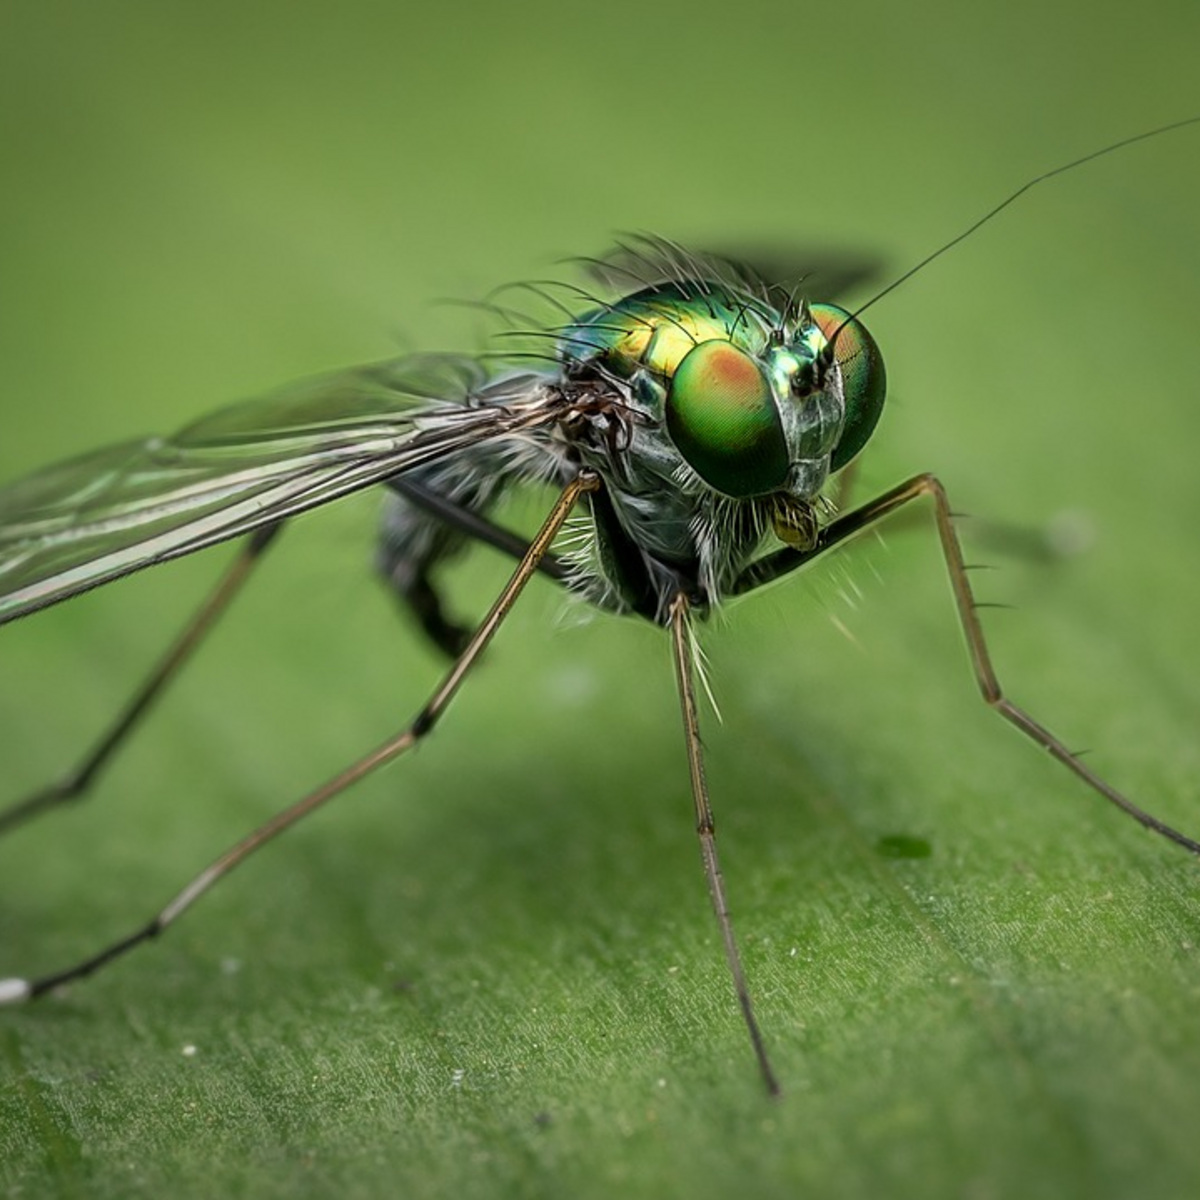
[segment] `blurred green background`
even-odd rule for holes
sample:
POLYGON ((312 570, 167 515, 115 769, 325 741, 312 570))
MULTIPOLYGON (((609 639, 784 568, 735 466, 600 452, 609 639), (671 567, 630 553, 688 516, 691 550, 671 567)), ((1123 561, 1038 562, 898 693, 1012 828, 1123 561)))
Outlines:
MULTIPOLYGON (((766 1101, 732 999, 696 856, 665 638, 629 620, 576 621, 552 587, 536 584, 432 743, 249 863, 162 941, 64 997, 0 1015, 0 1192, 6 1195, 458 1195, 1187 1196, 1200 1187, 1200 907, 1195 863, 1105 807, 978 704, 932 536, 914 524, 727 611, 705 637, 724 723, 705 715, 711 778, 735 915, 784 1099, 766 1101), (894 837, 927 840, 928 858, 888 857, 894 837)), ((1195 4, 709 4, 81 3, 0 7, 0 478, 138 432, 168 431, 209 408, 307 373, 413 348, 481 348, 479 319, 433 302, 555 272, 558 258, 601 251, 616 230, 652 230, 697 243, 854 248, 905 268, 1030 176, 1118 138, 1198 112, 1195 4)), ((968 556, 1004 568, 979 577, 993 651, 1008 688, 1118 785, 1196 834, 1200 641, 1196 629, 1199 411, 1194 375, 1200 130, 1146 143, 1047 185, 871 312, 894 397, 863 466, 862 495, 924 468, 939 472, 966 521, 968 556), (1047 563, 1003 553, 984 517, 1036 536, 1059 526, 1086 533, 1084 552, 1047 563)), ((56 969, 141 920, 229 841, 399 725, 440 670, 369 575, 375 497, 363 496, 305 519, 89 803, 0 843, 0 973, 56 969)), ((52 777, 100 728, 228 556, 220 550, 113 586, 0 633, 0 783, 12 798, 52 777)), ((456 577, 458 603, 480 612, 507 568, 483 553, 456 577)))

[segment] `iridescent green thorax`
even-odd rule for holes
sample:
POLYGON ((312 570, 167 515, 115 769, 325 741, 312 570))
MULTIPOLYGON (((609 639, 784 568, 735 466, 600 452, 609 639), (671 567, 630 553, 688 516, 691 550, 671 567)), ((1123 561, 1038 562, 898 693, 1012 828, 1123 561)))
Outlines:
POLYGON ((753 354, 764 350, 778 315, 765 306, 736 300, 714 284, 705 291, 673 285, 663 285, 643 290, 585 314, 563 332, 559 341, 559 354, 568 366, 598 365, 619 378, 628 379, 641 372, 652 373, 665 388, 686 354, 698 344, 715 339, 730 340, 753 354))

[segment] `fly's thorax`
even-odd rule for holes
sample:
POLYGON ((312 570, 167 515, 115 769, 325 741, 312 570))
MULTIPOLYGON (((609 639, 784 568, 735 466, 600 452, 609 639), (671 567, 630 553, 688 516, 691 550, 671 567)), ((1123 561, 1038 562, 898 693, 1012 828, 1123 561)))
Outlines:
POLYGON ((683 359, 697 344, 717 338, 736 339, 748 347, 766 346, 778 315, 768 306, 752 298, 736 297, 720 286, 697 283, 686 287, 674 284, 650 287, 584 314, 562 332, 558 344, 559 356, 570 371, 598 367, 618 378, 629 379, 645 371, 667 381, 683 359))

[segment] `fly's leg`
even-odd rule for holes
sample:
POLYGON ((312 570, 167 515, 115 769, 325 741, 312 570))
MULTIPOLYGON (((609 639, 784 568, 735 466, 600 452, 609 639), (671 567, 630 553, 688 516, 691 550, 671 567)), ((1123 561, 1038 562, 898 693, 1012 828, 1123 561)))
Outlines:
POLYGON ((928 496, 933 500, 938 533, 964 635, 981 695, 988 705, 1109 802, 1148 829, 1200 856, 1200 844, 1148 813, 1102 779, 1047 728, 1004 695, 990 659, 958 538, 953 526, 954 516, 940 481, 930 473, 914 477, 858 509, 838 519, 820 531, 817 544, 811 551, 782 550, 749 566, 733 589, 740 594, 795 570, 840 543, 873 526, 915 500, 928 496))
MULTIPOLYGON (((388 481, 388 489, 437 523, 433 527, 421 526, 421 537, 414 537, 417 528, 404 519, 398 523, 408 536, 386 538, 380 548, 378 565, 387 582, 413 614, 425 635, 450 658, 457 658, 469 641, 471 629, 447 617, 441 596, 430 577, 433 565, 454 553, 466 539, 486 544, 519 561, 527 549, 527 540, 492 521, 476 509, 414 479, 400 476, 388 481)), ((538 566, 539 572, 563 584, 569 575, 564 564, 548 553, 538 566)))
POLYGON ((0 811, 0 836, 25 821, 64 803, 82 798, 101 771, 114 756, 166 686, 184 665, 232 601, 282 527, 275 523, 251 534, 223 577, 113 723, 74 768, 60 780, 0 811))
MULTIPOLYGON (((499 525, 477 511, 456 502, 412 479, 401 476, 389 481, 389 489, 396 492, 452 528, 519 561, 523 558, 528 548, 528 543, 525 538, 499 525)), ((547 552, 537 566, 538 572, 559 582, 565 582, 568 577, 568 570, 558 558, 547 552)))
POLYGON ((733 928, 717 851, 714 820, 705 777, 694 682, 694 646, 689 619, 689 604, 683 593, 677 593, 669 609, 674 664, 679 694, 701 857, 712 903, 719 927, 737 998, 767 1090, 773 1096, 780 1094, 780 1088, 768 1057, 744 974, 733 928))
MULTIPOLYGON (((0 837, 30 819, 61 804, 84 797, 104 767, 110 762, 168 683, 178 673, 233 600, 282 526, 269 525, 251 535, 221 580, 117 718, 70 773, 50 785, 0 811, 0 837)), ((519 561, 528 547, 528 542, 516 534, 414 482, 395 480, 389 486, 457 532, 489 545, 519 561)), ((452 659, 458 656, 468 643, 471 631, 445 620, 439 595, 434 590, 426 572, 421 571, 404 595, 416 612, 424 630, 452 659)), ((538 564, 538 572, 562 583, 567 582, 568 568, 550 553, 538 564)))
MULTIPOLYGON (((1052 565, 1081 552, 1091 542, 1087 526, 1067 514, 1042 526, 1024 525, 987 518, 972 518, 971 527, 974 538, 991 551, 1031 564, 1052 565)), ((856 458, 840 471, 833 480, 827 494, 836 514, 850 510, 852 495, 857 490, 860 458, 856 458)), ((893 518, 892 529, 902 523, 905 528, 915 528, 924 524, 921 513, 914 508, 893 518)))
POLYGON ((155 938, 213 886, 259 848, 365 776, 410 749, 433 729, 464 679, 513 606, 515 601, 536 570, 581 495, 598 487, 597 477, 585 472, 568 483, 539 532, 530 543, 512 577, 435 691, 406 728, 363 756, 321 786, 282 811, 225 852, 191 880, 147 924, 90 957, 63 970, 32 980, 21 978, 0 979, 0 1003, 12 1003, 37 997, 63 984, 87 976, 144 941, 155 938))

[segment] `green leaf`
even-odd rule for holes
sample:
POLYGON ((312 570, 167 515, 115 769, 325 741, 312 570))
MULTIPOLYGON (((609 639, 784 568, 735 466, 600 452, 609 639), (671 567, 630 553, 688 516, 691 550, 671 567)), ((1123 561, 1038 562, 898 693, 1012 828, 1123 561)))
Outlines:
MULTIPOLYGON (((703 635, 722 720, 703 714, 724 871, 759 1015, 784 1097, 766 1098, 734 1000, 699 866, 666 638, 650 626, 581 613, 537 580, 430 741, 251 859, 163 937, 60 996, 0 1013, 0 1193, 13 1196, 279 1195, 1124 1197, 1193 1195, 1200 1184, 1199 881, 1195 862, 1109 807, 979 702, 927 513, 718 613, 703 635)), ((124 3, 41 5, 4 18, 0 356, 6 367, 1 474, 184 420, 290 377, 391 353, 394 321, 414 347, 476 345, 429 297, 475 295, 634 227, 725 245, 750 232, 883 249, 898 273, 1038 171, 1189 110, 1197 15, 1180 11, 1168 28, 1114 7, 1015 8, 921 20, 892 5, 835 13, 770 6, 421 11, 222 4, 174 8, 124 3)), ((1008 690, 1115 785, 1185 832, 1200 833, 1196 593, 1200 407, 1195 401, 1197 133, 1182 131, 1049 182, 868 314, 894 389, 855 489, 864 498, 922 469, 941 475, 956 509, 982 601, 995 664, 1008 690)), ((0 974, 56 970, 136 926, 231 842, 393 732, 422 703, 441 671, 369 572, 376 501, 367 495, 297 522, 204 651, 88 799, 0 842, 0 974)), ((0 631, 0 801, 46 783, 97 735, 229 557, 221 550, 131 578, 0 631)), ((453 573, 461 610, 481 614, 509 568, 484 550, 453 573)), ((512 520, 532 526, 549 501, 535 494, 515 504, 512 520)))

